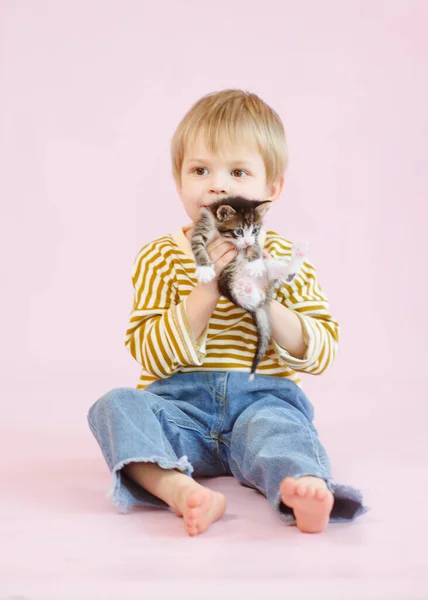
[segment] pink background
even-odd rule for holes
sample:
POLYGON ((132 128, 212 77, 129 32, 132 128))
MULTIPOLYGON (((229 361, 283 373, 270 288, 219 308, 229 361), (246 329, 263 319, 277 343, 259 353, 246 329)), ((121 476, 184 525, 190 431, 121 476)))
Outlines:
POLYGON ((234 597, 245 589, 248 598, 277 593, 284 587, 296 597, 342 597, 345 591, 358 597, 415 597, 428 592, 426 538, 428 531, 426 314, 428 81, 427 5, 426 1, 219 1, 210 4, 193 1, 1 1, 0 6, 1 324, 1 527, 0 594, 65 594, 136 595, 145 590, 150 598, 167 597, 170 589, 186 598, 234 597), (111 477, 86 423, 87 408, 110 388, 136 385, 140 369, 123 345, 132 300, 131 267, 141 245, 188 222, 171 179, 169 143, 176 126, 194 101, 208 92, 234 87, 256 92, 282 116, 288 136, 290 161, 284 193, 266 223, 290 240, 307 239, 319 279, 342 326, 340 353, 334 366, 321 377, 304 376, 304 388, 315 406, 317 427, 332 460, 335 479, 362 489, 372 511, 351 525, 332 525, 324 536, 308 536, 282 525, 263 498, 226 477, 209 483, 210 487, 223 490, 230 498, 228 516, 198 539, 187 539, 177 516, 161 511, 139 511, 119 516, 105 497, 111 477))

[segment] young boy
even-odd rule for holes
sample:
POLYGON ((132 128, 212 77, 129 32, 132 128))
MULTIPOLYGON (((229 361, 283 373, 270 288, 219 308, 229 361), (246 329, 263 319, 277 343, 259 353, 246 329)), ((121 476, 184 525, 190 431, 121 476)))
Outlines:
MULTIPOLYGON (((188 112, 176 130, 172 142, 173 173, 178 193, 192 223, 174 235, 168 234, 144 246, 136 257, 132 277, 135 296, 125 343, 142 368, 137 388, 115 388, 98 400, 89 411, 88 420, 114 478, 112 497, 117 509, 125 513, 133 506, 170 507, 184 522, 185 531, 192 536, 203 532, 226 512, 226 497, 199 484, 193 477, 232 475, 245 485, 260 490, 286 524, 295 524, 302 532, 322 532, 330 522, 350 521, 366 511, 359 490, 332 482, 329 460, 313 424, 314 408, 301 390, 298 372, 320 374, 333 362, 338 342, 339 325, 329 314, 327 299, 320 288, 313 265, 309 261, 290 284, 277 284, 270 307, 273 340, 252 381, 248 380, 256 343, 256 331, 250 315, 221 296, 216 282, 197 283, 190 241, 192 226, 199 218, 201 207, 225 196, 241 195, 250 199, 277 199, 282 191, 287 159, 284 128, 278 115, 255 94, 232 89, 202 97, 188 112)), ((262 230, 259 239, 267 257, 290 258, 293 245, 275 232, 262 230)), ((234 245, 219 237, 207 247, 217 275, 235 257, 234 245)))

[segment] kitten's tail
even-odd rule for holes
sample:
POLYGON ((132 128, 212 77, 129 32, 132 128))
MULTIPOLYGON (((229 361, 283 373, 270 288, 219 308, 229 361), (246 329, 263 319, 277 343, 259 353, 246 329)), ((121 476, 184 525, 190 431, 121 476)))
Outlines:
POLYGON ((256 350, 253 360, 251 370, 251 374, 249 378, 249 382, 253 380, 258 365, 263 358, 268 348, 271 337, 271 326, 269 318, 267 305, 262 305, 250 313, 254 321, 257 331, 258 336, 256 350))

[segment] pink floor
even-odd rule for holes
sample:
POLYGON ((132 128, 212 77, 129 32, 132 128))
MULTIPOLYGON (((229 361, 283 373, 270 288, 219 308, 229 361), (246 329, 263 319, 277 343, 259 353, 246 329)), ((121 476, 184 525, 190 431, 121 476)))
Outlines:
POLYGON ((29 598, 196 598, 350 598, 428 598, 428 509, 426 421, 422 409, 422 384, 367 382, 352 385, 341 416, 329 415, 329 407, 335 404, 344 386, 324 385, 316 422, 332 461, 335 480, 362 488, 371 511, 353 523, 330 525, 326 533, 319 535, 302 534, 294 527, 286 527, 273 512, 264 497, 227 477, 206 481, 207 485, 228 495, 227 515, 204 535, 191 539, 184 534, 181 520, 170 512, 155 510, 137 510, 126 515, 117 514, 105 495, 110 485, 110 475, 94 440, 86 426, 83 400, 73 391, 34 391, 35 414, 20 414, 18 392, 8 398, 10 410, 2 422, 1 527, 0 598, 14 596, 29 598))

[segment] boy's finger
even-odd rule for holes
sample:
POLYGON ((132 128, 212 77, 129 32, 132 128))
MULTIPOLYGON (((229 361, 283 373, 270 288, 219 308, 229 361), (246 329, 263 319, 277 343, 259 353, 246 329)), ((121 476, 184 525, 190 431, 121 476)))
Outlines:
POLYGON ((236 254, 236 248, 231 248, 233 249, 229 250, 221 257, 225 264, 227 265, 235 258, 236 254))
POLYGON ((220 237, 216 237, 207 247, 207 250, 214 250, 223 244, 226 243, 224 239, 220 237))
POLYGON ((234 246, 228 242, 222 242, 215 247, 208 251, 211 256, 211 258, 215 257, 219 257, 221 256, 232 249, 234 249, 234 246))
POLYGON ((234 259, 236 255, 236 251, 235 248, 231 248, 233 249, 229 250, 218 259, 218 265, 222 268, 226 266, 228 264, 234 259))
POLYGON ((233 248, 225 251, 227 252, 218 252, 214 253, 215 259, 211 258, 211 261, 212 259, 214 263, 222 264, 220 265, 226 264, 231 261, 234 256, 236 256, 234 247, 233 248))

